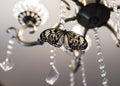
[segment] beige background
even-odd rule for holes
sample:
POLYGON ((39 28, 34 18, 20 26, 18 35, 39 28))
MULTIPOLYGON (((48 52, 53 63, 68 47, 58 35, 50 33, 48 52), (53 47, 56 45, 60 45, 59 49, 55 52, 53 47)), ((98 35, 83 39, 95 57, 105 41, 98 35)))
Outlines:
MULTIPOLYGON (((49 71, 50 67, 49 63, 50 61, 49 56, 52 54, 49 52, 51 48, 48 43, 43 46, 27 47, 22 47, 15 43, 13 53, 11 57, 13 57, 15 65, 15 67, 11 70, 7 72, 4 72, 0 67, 0 81, 6 86, 49 86, 45 81, 45 79, 49 71)), ((120 49, 117 48, 111 36, 111 33, 107 28, 101 27, 100 31, 99 29, 99 34, 101 39, 101 43, 103 48, 104 56, 105 58, 106 68, 108 72, 107 76, 109 80, 109 86, 119 86, 120 82, 120 62, 119 64, 120 58, 120 49)), ((0 61, 2 61, 5 57, 8 41, 11 36, 12 35, 9 35, 5 32, 7 28, 11 26, 20 27, 19 23, 17 22, 13 16, 13 14, 12 9, 14 5, 18 0, 1 0, 0 3, 0 61)), ((87 77, 88 86, 102 86, 101 83, 99 65, 97 61, 98 58, 96 54, 95 40, 94 39, 93 31, 92 30, 88 32, 88 33, 92 40, 92 46, 89 50, 85 55, 84 59, 85 61, 85 66, 87 77)), ((57 49, 56 54, 57 54, 56 59, 56 66, 60 74, 60 76, 56 83, 55 82, 54 86, 69 86, 69 72, 68 65, 70 61, 70 56, 65 53, 60 49, 57 49)), ((39 27, 39 31, 35 34, 27 38, 35 39, 39 38, 39 33, 45 29, 52 27, 55 23, 59 21, 59 6, 60 0, 41 0, 42 3, 48 8, 49 12, 49 17, 48 22, 44 25, 39 27)), ((74 86, 83 86, 81 82, 82 81, 81 76, 81 71, 79 70, 75 76, 76 85, 74 86)), ((71 30, 73 26, 78 24, 74 22, 66 24, 66 28, 71 30)), ((70 2, 72 6, 74 4, 70 2)), ((72 11, 68 13, 72 14, 72 11)))

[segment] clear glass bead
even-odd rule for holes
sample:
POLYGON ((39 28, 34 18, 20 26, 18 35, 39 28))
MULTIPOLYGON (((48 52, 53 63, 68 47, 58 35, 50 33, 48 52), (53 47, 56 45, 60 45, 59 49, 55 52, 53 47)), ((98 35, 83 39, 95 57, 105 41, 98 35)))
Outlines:
POLYGON ((106 86, 108 83, 108 79, 106 78, 104 78, 102 82, 103 85, 106 86))
POLYGON ((14 43, 14 41, 13 40, 9 40, 9 42, 8 43, 13 45, 14 43))
POLYGON ((12 55, 12 51, 7 50, 7 52, 6 53, 10 55, 11 53, 12 55))
POLYGON ((103 86, 108 86, 107 83, 108 83, 108 79, 106 77, 107 71, 106 73, 105 66, 104 59, 102 51, 102 47, 101 46, 100 41, 97 30, 95 28, 94 32, 95 30, 95 36, 96 42, 96 46, 98 50, 97 56, 98 54, 99 57, 98 62, 100 63, 100 67, 99 67, 102 72, 101 73, 101 77, 103 78, 102 82, 103 86))
POLYGON ((46 82, 51 85, 53 85, 59 77, 59 73, 54 65, 54 63, 51 67, 50 71, 47 77, 46 78, 46 82))
POLYGON ((54 58, 54 56, 50 56, 50 59, 53 60, 54 58))
POLYGON ((104 69, 105 68, 105 64, 104 63, 100 63, 100 69, 104 69))
POLYGON ((99 57, 98 62, 100 62, 100 63, 104 61, 104 58, 102 58, 104 57, 100 58, 99 57))
POLYGON ((101 53, 103 52, 98 52, 97 54, 98 56, 103 54, 101 53))
POLYGON ((55 50, 50 50, 51 53, 55 52, 53 51, 55 50))
POLYGON ((8 49, 12 50, 14 48, 10 45, 8 45, 8 49))
POLYGON ((102 70, 101 75, 101 77, 105 77, 107 73, 106 70, 102 70))

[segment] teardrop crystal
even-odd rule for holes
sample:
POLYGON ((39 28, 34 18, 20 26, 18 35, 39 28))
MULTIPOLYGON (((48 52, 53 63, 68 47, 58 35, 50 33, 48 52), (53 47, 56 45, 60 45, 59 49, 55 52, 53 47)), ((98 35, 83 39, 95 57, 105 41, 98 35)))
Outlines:
POLYGON ((49 73, 47 77, 46 78, 46 82, 51 85, 53 85, 59 77, 59 73, 54 65, 55 64, 51 65, 51 68, 49 73))
POLYGON ((4 62, 0 63, 0 67, 5 71, 8 71, 12 69, 14 65, 12 58, 8 57, 4 60, 6 61, 2 61, 4 62))

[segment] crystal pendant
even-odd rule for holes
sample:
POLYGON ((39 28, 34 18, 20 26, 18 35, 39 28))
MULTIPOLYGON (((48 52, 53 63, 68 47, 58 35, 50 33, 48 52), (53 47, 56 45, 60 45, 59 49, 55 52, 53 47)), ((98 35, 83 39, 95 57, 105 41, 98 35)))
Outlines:
POLYGON ((10 39, 8 42, 9 43, 7 47, 8 49, 6 52, 6 57, 4 61, 0 63, 0 67, 5 71, 8 71, 12 69, 14 65, 12 57, 9 56, 13 53, 12 52, 14 41, 10 39))
POLYGON ((56 68, 54 64, 55 63, 51 64, 51 68, 49 73, 46 79, 46 82, 51 85, 53 85, 59 77, 59 73, 56 68))
POLYGON ((5 62, 4 60, 1 64, 0 62, 0 66, 4 71, 8 71, 12 69, 14 65, 12 58, 8 57, 6 57, 5 62))
POLYGON ((108 85, 108 80, 106 76, 107 74, 106 68, 105 67, 104 58, 101 45, 100 42, 100 41, 97 30, 96 29, 98 28, 94 29, 95 33, 96 42, 96 46, 98 50, 97 55, 99 56, 98 61, 100 64, 99 68, 101 71, 102 82, 103 86, 108 86, 107 83, 108 85))

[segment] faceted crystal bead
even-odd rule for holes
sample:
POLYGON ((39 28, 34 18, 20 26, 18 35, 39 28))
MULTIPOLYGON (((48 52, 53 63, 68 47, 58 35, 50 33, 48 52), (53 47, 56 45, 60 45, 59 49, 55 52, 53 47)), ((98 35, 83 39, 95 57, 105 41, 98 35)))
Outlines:
POLYGON ((104 78, 102 82, 103 85, 106 86, 108 82, 108 79, 106 78, 104 78))
POLYGON ((54 60, 54 56, 50 56, 51 61, 53 58, 54 60))
POLYGON ((14 41, 13 40, 9 40, 9 44, 14 44, 14 41))
POLYGON ((105 64, 103 63, 100 64, 100 69, 104 69, 105 68, 105 64))
POLYGON ((13 53, 12 52, 8 50, 6 53, 9 55, 13 53))
POLYGON ((53 63, 51 66, 51 67, 50 71, 46 79, 46 82, 51 85, 53 85, 59 77, 59 73, 53 63))
POLYGON ((104 60, 103 56, 102 58, 98 59, 98 63, 99 61, 100 63, 104 61, 104 60))
POLYGON ((101 53, 103 52, 98 52, 97 54, 98 56, 103 54, 101 53))
POLYGON ((8 49, 12 50, 14 48, 10 45, 8 45, 8 49))
POLYGON ((101 75, 101 77, 105 77, 107 73, 106 70, 102 70, 101 75))

